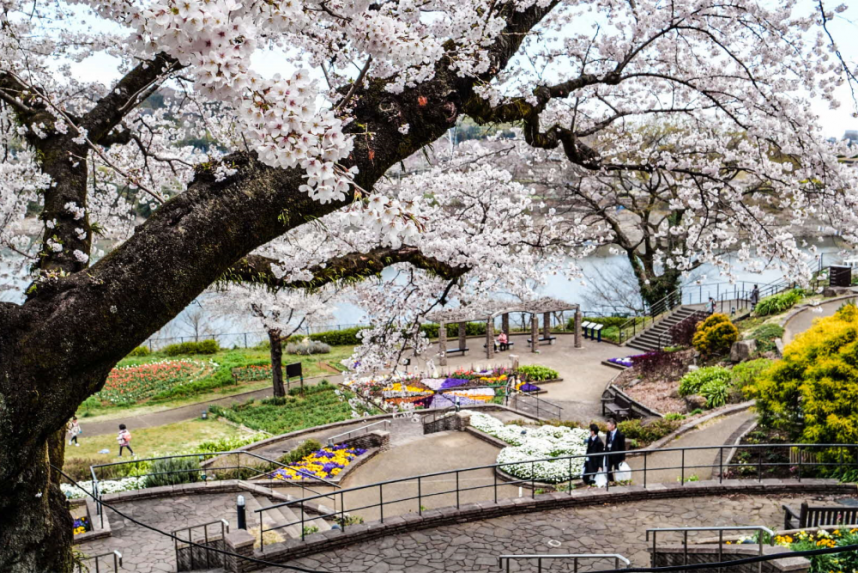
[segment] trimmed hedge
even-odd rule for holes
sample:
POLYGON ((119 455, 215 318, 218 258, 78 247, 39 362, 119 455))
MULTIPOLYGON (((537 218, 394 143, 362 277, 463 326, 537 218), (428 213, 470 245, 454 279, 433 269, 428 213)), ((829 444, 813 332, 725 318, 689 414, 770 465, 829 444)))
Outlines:
POLYGON ((148 356, 150 353, 150 349, 145 346, 138 346, 131 351, 128 355, 130 357, 135 357, 148 356))
POLYGON ((219 343, 215 340, 210 339, 197 342, 186 342, 169 345, 163 348, 161 352, 168 356, 206 354, 215 354, 220 350, 219 343))

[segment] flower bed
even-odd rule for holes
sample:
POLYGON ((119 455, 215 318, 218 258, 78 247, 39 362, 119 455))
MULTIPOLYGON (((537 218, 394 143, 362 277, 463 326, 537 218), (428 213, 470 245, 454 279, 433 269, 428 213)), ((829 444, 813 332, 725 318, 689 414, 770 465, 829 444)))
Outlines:
MULTIPOLYGON (((446 377, 422 378, 409 374, 399 374, 386 378, 363 378, 346 381, 344 384, 364 398, 387 410, 442 408, 453 406, 458 402, 462 406, 469 406, 482 403, 502 401, 508 390, 513 391, 512 382, 515 381, 514 391, 537 392, 542 390, 530 382, 531 378, 524 372, 519 372, 506 368, 497 368, 486 370, 458 370, 446 377)), ((552 370, 536 366, 531 368, 540 375, 557 374, 552 370)))
MULTIPOLYGON (((822 530, 809 532, 803 531, 790 535, 778 535, 773 539, 776 545, 787 547, 795 551, 804 551, 853 545, 858 544, 858 529, 836 529, 830 532, 822 530)), ((851 573, 858 569, 858 553, 851 551, 833 554, 810 556, 811 565, 808 573, 851 573)))
POLYGON ((521 479, 533 479, 541 482, 558 483, 572 480, 580 476, 583 470, 584 458, 563 459, 555 461, 550 460, 528 463, 534 460, 549 458, 562 458, 570 456, 583 456, 586 452, 586 441, 589 434, 586 430, 557 426, 544 425, 536 427, 528 427, 511 424, 507 425, 492 416, 471 411, 471 426, 510 445, 502 449, 497 458, 499 464, 513 464, 502 466, 503 471, 521 479))
MULTIPOLYGON (((99 482, 98 487, 100 495, 143 489, 145 488, 145 478, 139 477, 126 477, 126 478, 103 481, 99 482)), ((81 488, 71 484, 62 483, 61 490, 68 499, 76 499, 89 497, 81 488)), ((92 483, 88 481, 86 482, 78 482, 83 489, 92 494, 92 483)))
POLYGON ((232 377, 238 382, 269 380, 272 378, 272 368, 270 364, 265 365, 249 365, 232 369, 232 377))
POLYGON ((352 448, 345 444, 333 446, 329 446, 313 452, 299 461, 269 474, 270 479, 283 480, 302 480, 313 479, 309 476, 325 479, 330 479, 335 477, 356 458, 366 453, 366 449, 352 448))
POLYGON ((218 365, 212 361, 206 362, 191 360, 166 360, 132 366, 114 368, 110 373, 102 390, 96 394, 99 399, 114 405, 128 405, 147 399, 162 391, 191 382, 198 378, 209 375, 218 365))
POLYGON ((635 359, 639 359, 653 354, 654 353, 645 353, 643 354, 634 355, 618 358, 611 358, 606 361, 626 368, 631 368, 634 364, 635 359))
POLYGON ((74 519, 73 526, 73 535, 79 535, 85 533, 92 530, 91 524, 88 518, 86 516, 74 519))

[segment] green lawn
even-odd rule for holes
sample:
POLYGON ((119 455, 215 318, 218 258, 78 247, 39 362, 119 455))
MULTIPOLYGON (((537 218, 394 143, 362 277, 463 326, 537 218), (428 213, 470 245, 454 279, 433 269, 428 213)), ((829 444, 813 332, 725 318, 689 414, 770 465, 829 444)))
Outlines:
MULTIPOLYGON (((281 434, 303 429, 350 419, 352 415, 352 408, 347 401, 354 396, 349 391, 340 390, 338 395, 336 386, 324 381, 317 386, 307 387, 303 396, 298 388, 294 388, 286 398, 278 400, 271 399, 250 401, 243 404, 237 404, 229 408, 212 406, 212 413, 255 430, 260 430, 275 434, 281 434)), ((360 407, 357 413, 362 414, 366 410, 371 414, 382 413, 374 409, 370 410, 360 407)))
MULTIPOLYGON (((132 447, 138 458, 148 458, 191 450, 204 442, 226 440, 249 439, 252 435, 233 426, 213 419, 206 420, 196 419, 157 427, 135 429, 132 425, 129 429, 132 433, 132 447)), ((130 459, 127 453, 122 458, 118 458, 118 445, 115 434, 88 436, 84 433, 79 436, 80 447, 66 444, 65 461, 68 471, 82 477, 90 465, 130 459), (108 454, 97 453, 105 449, 109 450, 108 454)))
MULTIPOLYGON (((231 372, 236 368, 270 365, 270 356, 267 350, 247 349, 223 350, 212 355, 193 355, 168 357, 160 353, 155 353, 142 357, 127 357, 118 364, 118 368, 131 367, 160 362, 189 360, 199 362, 214 362, 218 366, 206 369, 204 376, 188 377, 173 384, 162 384, 143 398, 119 405, 107 400, 105 395, 90 396, 78 409, 78 417, 107 419, 129 415, 132 410, 136 414, 163 410, 265 388, 271 386, 270 375, 262 379, 235 381, 231 372)), ((328 363, 336 365, 342 360, 350 356, 353 350, 352 346, 337 346, 328 354, 305 356, 283 353, 283 364, 301 362, 305 378, 336 375, 332 368, 326 367, 328 363)))

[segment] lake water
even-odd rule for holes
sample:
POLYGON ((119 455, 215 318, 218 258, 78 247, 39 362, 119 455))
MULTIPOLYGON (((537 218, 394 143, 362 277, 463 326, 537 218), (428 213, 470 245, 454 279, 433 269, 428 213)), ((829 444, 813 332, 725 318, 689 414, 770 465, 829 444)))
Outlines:
MULTIPOLYGON (((572 303, 581 303, 583 310, 596 310, 585 302, 585 295, 595 287, 588 283, 588 277, 594 276, 594 269, 617 269, 630 274, 631 270, 625 255, 611 254, 609 248, 602 248, 592 255, 576 262, 585 275, 583 280, 571 280, 562 276, 549 276, 545 285, 538 290, 541 295, 553 297, 572 303)), ((261 339, 260 326, 251 319, 239 316, 230 317, 216 316, 215 312, 207 311, 214 306, 203 297, 201 301, 205 314, 202 322, 207 333, 253 333, 247 343, 254 343, 261 339)), ((695 300, 684 300, 683 302, 696 302, 698 297, 706 298, 718 294, 722 296, 725 288, 732 290, 732 286, 725 285, 727 279, 719 275, 719 271, 710 265, 702 265, 685 283, 686 296, 694 296, 695 300)), ((365 312, 354 304, 340 303, 335 310, 331 328, 342 327, 366 322, 365 312)), ((734 271, 741 289, 741 282, 745 281, 745 290, 749 291, 753 284, 764 285, 781 279, 781 273, 774 267, 759 273, 752 273, 736 267, 734 271)), ((817 245, 818 251, 822 254, 823 266, 838 262, 843 258, 840 254, 842 247, 829 237, 817 245)), ((155 338, 187 337, 192 332, 179 316, 171 324, 166 326, 155 338)), ((16 290, 0 290, 0 300, 20 303, 23 299, 22 290, 26 285, 19 280, 16 290)), ((6 252, 0 259, 0 277, 9 267, 11 259, 6 252)), ((239 336, 221 343, 229 345, 244 343, 244 336, 239 336)), ((389 280, 394 272, 389 270, 381 275, 389 280)))

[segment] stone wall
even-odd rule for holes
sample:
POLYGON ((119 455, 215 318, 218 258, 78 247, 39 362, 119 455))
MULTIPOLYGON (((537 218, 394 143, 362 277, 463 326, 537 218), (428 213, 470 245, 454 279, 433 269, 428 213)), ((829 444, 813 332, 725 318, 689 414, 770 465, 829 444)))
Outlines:
MULTIPOLYGON (((794 573, 806 573, 810 567, 810 561, 803 557, 791 556, 782 559, 757 563, 750 563, 733 566, 729 569, 730 573, 794 573)), ((680 566, 685 564, 685 552, 682 546, 670 545, 657 548, 657 553, 652 567, 680 566)), ((687 564, 714 563, 719 561, 719 545, 689 545, 687 549, 687 564)), ((759 555, 759 545, 722 545, 720 559, 724 561, 733 561, 759 555)), ((792 551, 788 548, 764 546, 763 551, 764 555, 781 554, 791 555, 792 551)), ((716 567, 693 570, 695 573, 724 573, 716 567)))
MULTIPOLYGON (((227 534, 225 540, 226 550, 231 553, 247 557, 253 557, 254 551, 254 537, 246 530, 238 529, 227 534)), ((262 568, 259 564, 231 555, 225 555, 224 570, 229 573, 242 573, 262 568)))
POLYGON ((423 427, 424 435, 445 431, 465 431, 470 425, 470 413, 460 411, 444 417, 438 418, 430 422, 424 422, 423 427))
POLYGON ((363 435, 341 441, 339 444, 346 444, 350 447, 355 448, 359 448, 368 450, 373 448, 377 448, 381 451, 387 451, 390 447, 390 433, 386 431, 374 431, 363 435))

